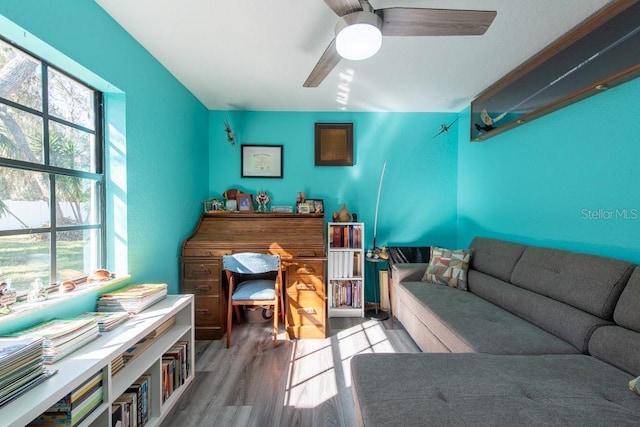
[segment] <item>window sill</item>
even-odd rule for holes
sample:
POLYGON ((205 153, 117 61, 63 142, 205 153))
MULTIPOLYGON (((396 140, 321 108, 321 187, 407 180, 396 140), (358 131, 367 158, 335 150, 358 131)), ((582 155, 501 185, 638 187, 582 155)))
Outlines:
POLYGON ((125 275, 107 281, 88 284, 88 283, 83 284, 73 291, 66 293, 56 293, 49 296, 46 300, 31 302, 23 302, 14 304, 9 307, 14 311, 0 316, 0 323, 15 320, 39 310, 57 305, 78 297, 118 285, 124 283, 130 279, 131 275, 125 275))

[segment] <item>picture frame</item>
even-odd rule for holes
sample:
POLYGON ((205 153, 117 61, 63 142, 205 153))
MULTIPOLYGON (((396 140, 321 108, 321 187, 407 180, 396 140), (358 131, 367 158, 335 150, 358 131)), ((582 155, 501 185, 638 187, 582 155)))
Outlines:
POLYGON ((241 144, 241 178, 283 178, 283 145, 263 145, 241 144))
POLYGON ((315 123, 315 166, 353 166, 353 123, 315 123))
POLYGON ((251 194, 240 193, 236 195, 237 207, 239 212, 254 212, 253 199, 251 194))
POLYGON ((312 205, 306 201, 304 202, 302 202, 298 203, 297 208, 298 213, 303 214, 307 214, 311 213, 312 205))
POLYGON ((324 213, 324 201, 321 199, 306 199, 305 202, 307 202, 310 206, 310 213, 324 213))

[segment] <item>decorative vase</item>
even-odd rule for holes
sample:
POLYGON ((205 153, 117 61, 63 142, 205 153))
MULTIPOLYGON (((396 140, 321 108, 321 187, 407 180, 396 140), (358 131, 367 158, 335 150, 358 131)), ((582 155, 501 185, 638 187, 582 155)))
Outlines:
POLYGON ((349 222, 351 218, 351 214, 347 211, 345 204, 343 202, 341 209, 338 211, 333 213, 333 217, 334 221, 339 222, 349 222))

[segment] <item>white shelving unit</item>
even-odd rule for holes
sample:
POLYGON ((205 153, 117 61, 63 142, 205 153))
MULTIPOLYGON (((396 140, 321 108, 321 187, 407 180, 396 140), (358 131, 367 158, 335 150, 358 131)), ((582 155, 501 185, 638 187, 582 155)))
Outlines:
POLYGON ((103 378, 103 402, 79 425, 107 427, 111 427, 111 403, 116 399, 138 378, 144 374, 152 375, 149 390, 149 420, 146 426, 152 427, 158 425, 175 404, 195 377, 194 307, 192 295, 170 295, 164 299, 150 307, 113 331, 107 332, 63 359, 49 366, 50 370, 58 370, 55 375, 0 409, 1 424, 8 426, 24 426, 34 419, 97 372, 102 370, 103 378), (178 341, 187 341, 189 371, 184 383, 174 391, 166 401, 162 403, 162 355, 170 349, 178 341), (147 349, 114 375, 111 370, 111 362, 140 340, 147 336, 171 317, 175 317, 175 324, 163 334, 156 338, 147 349))
POLYGON ((364 250, 365 244, 364 240, 365 230, 364 223, 346 222, 329 222, 327 228, 328 253, 327 266, 327 273, 328 317, 364 317, 364 268, 365 255, 364 250))

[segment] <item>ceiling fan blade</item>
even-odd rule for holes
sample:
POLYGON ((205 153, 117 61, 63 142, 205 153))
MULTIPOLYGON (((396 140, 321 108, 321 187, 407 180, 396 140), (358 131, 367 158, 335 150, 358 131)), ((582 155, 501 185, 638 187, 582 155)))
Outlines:
POLYGON ((359 0, 325 0, 325 3, 340 17, 355 11, 359 11, 363 10, 359 0))
POLYGON ((480 35, 484 34, 493 21, 497 13, 496 11, 459 10, 451 9, 398 8, 397 8, 377 9, 376 13, 383 19, 382 35, 387 36, 442 36, 465 35, 480 35))
POLYGON ((324 52, 307 79, 304 83, 302 87, 317 87, 341 60, 341 56, 337 53, 335 38, 332 41, 324 52))

